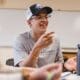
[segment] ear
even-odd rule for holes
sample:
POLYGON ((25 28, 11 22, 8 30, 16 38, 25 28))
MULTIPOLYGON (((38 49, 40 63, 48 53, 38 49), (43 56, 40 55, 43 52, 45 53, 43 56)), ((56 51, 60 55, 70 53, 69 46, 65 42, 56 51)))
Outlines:
POLYGON ((29 20, 27 21, 28 25, 32 26, 31 25, 31 20, 29 20))

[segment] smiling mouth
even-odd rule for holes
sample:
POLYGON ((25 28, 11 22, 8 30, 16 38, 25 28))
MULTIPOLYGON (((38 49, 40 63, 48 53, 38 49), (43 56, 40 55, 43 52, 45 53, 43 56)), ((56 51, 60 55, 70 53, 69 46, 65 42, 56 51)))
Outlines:
POLYGON ((47 27, 43 25, 40 26, 41 29, 45 29, 47 27))
POLYGON ((41 29, 42 28, 44 28, 48 25, 46 24, 42 23, 44 24, 40 24, 41 29))

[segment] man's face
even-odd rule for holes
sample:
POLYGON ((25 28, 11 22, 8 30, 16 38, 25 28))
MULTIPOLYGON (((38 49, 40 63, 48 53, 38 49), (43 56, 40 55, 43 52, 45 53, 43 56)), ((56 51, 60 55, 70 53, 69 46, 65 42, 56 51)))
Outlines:
POLYGON ((46 31, 48 24, 48 17, 46 13, 41 13, 36 16, 32 16, 31 21, 31 28, 34 32, 38 32, 43 33, 46 31))

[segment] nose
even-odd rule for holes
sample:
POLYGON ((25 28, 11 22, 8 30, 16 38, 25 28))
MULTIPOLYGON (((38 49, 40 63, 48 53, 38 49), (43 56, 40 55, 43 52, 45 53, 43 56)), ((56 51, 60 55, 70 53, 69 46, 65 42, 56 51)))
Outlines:
POLYGON ((47 17, 42 17, 41 20, 43 21, 47 21, 47 17))

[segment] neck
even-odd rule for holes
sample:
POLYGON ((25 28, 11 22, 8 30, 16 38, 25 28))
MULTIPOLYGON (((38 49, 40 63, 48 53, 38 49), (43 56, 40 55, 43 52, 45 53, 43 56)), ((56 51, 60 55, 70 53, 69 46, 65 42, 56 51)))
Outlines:
POLYGON ((42 34, 45 34, 43 33, 37 33, 32 31, 31 35, 34 40, 37 41, 40 37, 42 34))

